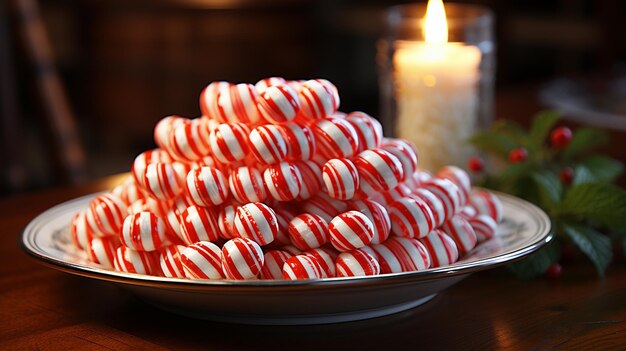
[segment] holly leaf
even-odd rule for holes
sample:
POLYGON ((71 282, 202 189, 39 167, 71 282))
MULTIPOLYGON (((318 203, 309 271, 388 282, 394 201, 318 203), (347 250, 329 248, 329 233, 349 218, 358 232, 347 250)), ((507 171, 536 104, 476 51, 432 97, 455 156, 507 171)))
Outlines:
POLYGON ((486 130, 478 133, 469 139, 469 140, 474 146, 480 150, 498 155, 501 157, 506 158, 511 150, 516 147, 515 142, 510 138, 505 135, 495 131, 491 130, 486 130))
POLYGON ((541 275, 553 264, 559 261, 561 254, 561 247, 560 243, 553 241, 544 248, 530 255, 526 258, 520 261, 515 262, 508 265, 507 268, 517 276, 522 279, 531 279, 541 275))
POLYGON ((581 251, 591 260, 600 276, 603 276, 612 258, 612 251, 610 238, 598 232, 591 227, 571 224, 564 224, 563 227, 564 232, 569 236, 574 244, 578 246, 581 251))
POLYGON ((543 111, 539 113, 534 117, 532 125, 529 133, 530 137, 530 141, 535 150, 539 149, 546 139, 550 131, 559 119, 560 113, 557 111, 551 110, 543 111))
POLYGON ((585 183, 574 186, 566 193, 561 207, 557 214, 574 217, 581 221, 588 220, 612 229, 626 228, 626 192, 623 190, 613 185, 605 183, 585 183))
POLYGON ((586 158, 577 165, 575 169, 575 173, 574 184, 579 184, 587 182, 613 182, 618 176, 622 174, 624 170, 624 166, 621 162, 605 156, 595 155, 586 158))
POLYGON ((491 128, 492 130, 505 135, 509 137, 514 140, 517 145, 527 146, 529 140, 529 136, 527 132, 518 124, 512 121, 508 120, 497 120, 492 124, 491 128))
POLYGON ((531 175, 531 176, 538 190, 537 192, 539 196, 539 205, 545 209, 550 209, 556 207, 560 202, 562 195, 562 184, 556 175, 549 171, 540 172, 535 170, 531 175))
POLYGON ((579 156, 583 153, 593 149, 605 143, 608 138, 605 132, 591 128, 578 128, 573 134, 572 140, 568 146, 563 149, 561 154, 564 160, 569 160, 579 156))

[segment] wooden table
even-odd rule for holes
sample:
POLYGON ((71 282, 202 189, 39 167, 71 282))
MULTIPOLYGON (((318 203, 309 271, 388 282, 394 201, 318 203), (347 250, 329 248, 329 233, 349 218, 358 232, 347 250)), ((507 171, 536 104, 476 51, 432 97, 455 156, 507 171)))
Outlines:
POLYGON ((166 313, 144 303, 128 293, 111 285, 62 273, 41 265, 21 251, 17 243, 22 229, 35 215, 53 205, 77 196, 111 187, 121 177, 111 177, 88 185, 44 191, 0 200, 0 258, 0 350, 25 349, 49 350, 56 349, 96 350, 157 349, 193 350, 198 349, 230 350, 247 349, 352 349, 409 349, 414 350, 437 349, 567 349, 626 349, 626 266, 622 260, 613 264, 605 279, 597 278, 590 264, 582 261, 565 265, 564 275, 557 281, 538 279, 529 282, 517 280, 501 269, 477 273, 440 294, 424 306, 391 316, 358 322, 329 325, 286 327, 266 327, 223 324, 200 321, 166 313))

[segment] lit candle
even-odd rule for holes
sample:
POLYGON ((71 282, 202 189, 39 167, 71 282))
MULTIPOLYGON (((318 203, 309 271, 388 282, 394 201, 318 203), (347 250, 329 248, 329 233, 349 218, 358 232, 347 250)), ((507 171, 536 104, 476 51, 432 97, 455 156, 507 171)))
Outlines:
POLYGON ((479 65, 481 58, 481 51, 475 46, 448 42, 448 29, 444 5, 441 0, 430 0, 423 21, 424 41, 395 41, 394 67, 394 76, 397 108, 396 135, 414 142, 418 149, 421 168, 434 171, 446 164, 463 164, 471 152, 466 141, 474 132, 478 117, 478 81, 480 77, 479 65))

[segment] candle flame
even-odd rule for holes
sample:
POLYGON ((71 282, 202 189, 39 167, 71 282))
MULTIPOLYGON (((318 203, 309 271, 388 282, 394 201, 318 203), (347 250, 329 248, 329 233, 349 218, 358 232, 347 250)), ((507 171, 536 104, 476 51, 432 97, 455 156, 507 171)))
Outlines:
POLYGON ((448 42, 448 29, 445 8, 442 0, 428 0, 427 9, 424 18, 424 23, 423 30, 425 41, 431 44, 442 44, 448 42))

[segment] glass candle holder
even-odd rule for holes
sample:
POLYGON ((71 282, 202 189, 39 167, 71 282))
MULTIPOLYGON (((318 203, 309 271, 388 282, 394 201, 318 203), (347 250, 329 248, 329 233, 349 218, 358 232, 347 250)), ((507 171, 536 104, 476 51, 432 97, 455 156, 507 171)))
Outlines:
POLYGON ((386 132, 391 130, 392 136, 407 139, 416 145, 419 155, 421 169, 434 171, 447 164, 464 165, 468 158, 473 152, 467 140, 479 129, 487 127, 493 119, 493 107, 495 56, 495 45, 493 39, 493 16, 490 10, 479 6, 455 4, 445 4, 448 41, 434 44, 425 39, 425 23, 426 5, 403 5, 390 8, 386 20, 387 29, 385 37, 379 41, 378 49, 379 81, 381 101, 381 118, 386 132))

